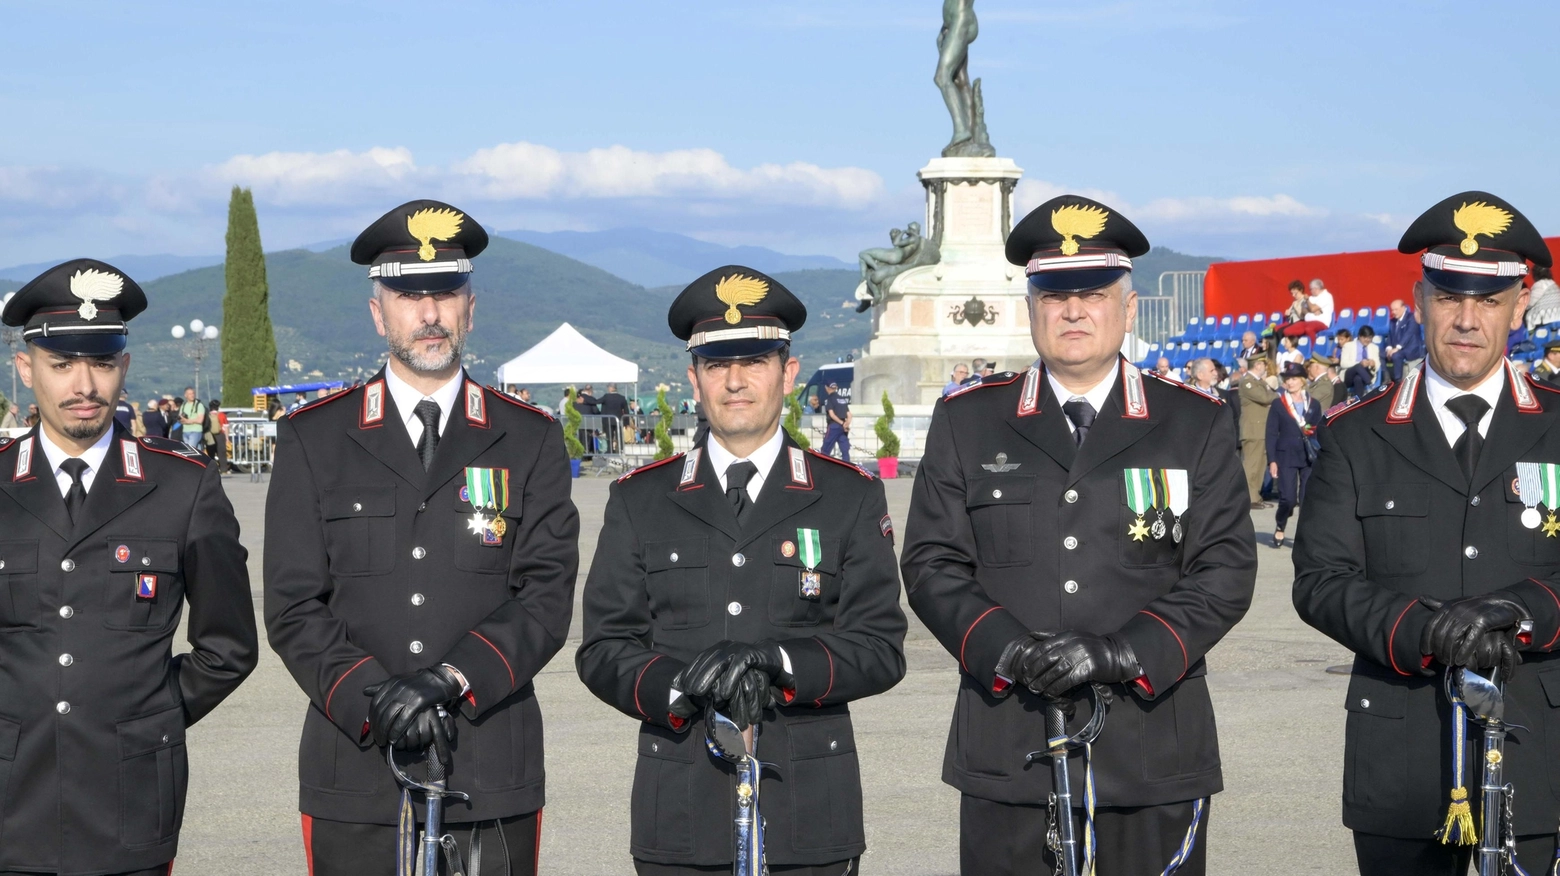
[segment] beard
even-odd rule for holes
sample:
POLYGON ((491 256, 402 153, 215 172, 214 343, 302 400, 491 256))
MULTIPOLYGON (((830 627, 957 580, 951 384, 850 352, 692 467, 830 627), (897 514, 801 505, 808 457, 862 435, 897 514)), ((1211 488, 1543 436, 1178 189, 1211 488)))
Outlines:
POLYGON ((414 372, 426 374, 443 372, 459 362, 464 347, 464 331, 457 329, 450 329, 440 325, 422 327, 408 336, 387 331, 388 348, 391 354, 414 372), (416 342, 430 339, 448 339, 447 349, 443 353, 431 354, 419 353, 416 342))
POLYGON ((61 409, 87 401, 100 405, 99 414, 94 419, 85 421, 72 418, 68 420, 60 427, 63 434, 74 440, 84 440, 100 438, 111 424, 114 408, 98 395, 94 394, 86 397, 78 397, 61 404, 61 409))

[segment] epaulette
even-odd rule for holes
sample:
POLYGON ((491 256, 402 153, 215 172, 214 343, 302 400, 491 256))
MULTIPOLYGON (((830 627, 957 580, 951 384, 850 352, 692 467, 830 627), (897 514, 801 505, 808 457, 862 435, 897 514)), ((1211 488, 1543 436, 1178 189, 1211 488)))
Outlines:
POLYGON ((666 458, 653 461, 628 472, 622 475, 613 482, 615 483, 622 483, 637 474, 660 467, 678 460, 685 456, 685 453, 676 453, 666 458))
POLYGON ((291 418, 306 411, 313 410, 323 406, 328 403, 355 394, 357 387, 328 395, 323 398, 319 398, 305 404, 289 412, 286 416, 291 418))
POLYGON ((1390 390, 1394 383, 1387 383, 1352 401, 1347 401, 1334 406, 1324 413, 1324 420, 1329 423, 1338 416, 1366 405, 1390 394, 1390 390))
POLYGON ((546 417, 550 421, 555 421, 556 417, 552 412, 514 397, 490 385, 485 387, 495 398, 546 417))
POLYGON ((1162 384, 1175 387, 1190 393, 1210 402, 1220 405, 1224 405, 1226 401, 1221 397, 1205 393, 1187 384, 1150 370, 1141 370, 1142 374, 1153 378, 1158 382, 1162 384))
POLYGON ((1525 374, 1530 385, 1536 388, 1552 393, 1560 394, 1560 388, 1546 381, 1537 379, 1530 372, 1525 374))
POLYGON ((976 383, 962 387, 941 398, 945 400, 949 400, 972 392, 977 389, 1011 384, 1019 378, 1021 372, 1010 372, 995 374, 976 383))
POLYGON ((144 436, 139 439, 141 444, 150 450, 183 459, 205 468, 209 461, 208 457, 193 448, 189 447, 181 442, 156 436, 144 436))
POLYGON ((835 457, 823 454, 815 450, 808 448, 806 452, 812 456, 850 469, 870 480, 876 479, 870 472, 852 463, 839 459, 835 457))

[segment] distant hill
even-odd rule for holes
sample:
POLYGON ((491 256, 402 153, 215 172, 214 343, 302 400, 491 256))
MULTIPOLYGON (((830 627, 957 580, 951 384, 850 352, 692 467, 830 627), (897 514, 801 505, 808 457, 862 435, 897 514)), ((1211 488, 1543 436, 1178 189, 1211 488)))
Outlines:
MULTIPOLYGON (((159 255, 122 255, 101 259, 123 271, 138 282, 143 284, 161 277, 185 271, 222 263, 222 255, 198 256, 159 255)), ((17 265, 0 269, 0 279, 24 283, 66 259, 54 261, 17 265)))
POLYGON ((1166 247, 1156 246, 1143 256, 1133 259, 1134 288, 1142 295, 1157 295, 1159 277, 1163 272, 1180 271, 1205 271, 1210 264, 1226 261, 1225 258, 1189 255, 1177 252, 1166 247))
MULTIPOLYGON (((566 320, 601 346, 641 364, 640 391, 649 393, 657 382, 683 383, 687 356, 666 328, 665 309, 681 287, 648 289, 561 255, 517 241, 496 237, 477 263, 474 285, 478 295, 476 327, 469 339, 467 365, 482 382, 492 381, 495 367, 533 345, 566 320)), ((345 245, 324 251, 290 250, 267 254, 267 271, 283 381, 304 380, 317 371, 331 379, 367 376, 379 368, 385 356, 385 344, 375 331, 366 305, 370 287, 363 268, 350 262, 345 245), (302 365, 297 373, 286 370, 290 359, 302 365)), ((175 393, 193 381, 194 362, 186 355, 192 343, 171 338, 170 327, 196 318, 221 326, 224 273, 220 264, 146 282, 149 309, 132 323, 130 394, 140 402, 154 394, 175 393)), ((774 275, 807 301, 813 312, 810 329, 794 348, 807 364, 832 360, 865 343, 871 320, 841 307, 854 287, 853 271, 804 271, 774 275)), ((201 366, 203 396, 217 394, 206 381, 220 374, 220 344, 212 346, 201 366)), ((248 405, 247 387, 225 390, 229 405, 248 405)), ((0 281, 0 293, 19 284, 0 281)))
POLYGON ((742 264, 770 274, 811 269, 849 269, 851 264, 829 256, 801 256, 784 254, 759 246, 726 247, 679 234, 639 228, 626 228, 597 232, 574 232, 500 231, 498 235, 527 243, 565 255, 645 286, 683 285, 710 270, 725 264, 742 264))

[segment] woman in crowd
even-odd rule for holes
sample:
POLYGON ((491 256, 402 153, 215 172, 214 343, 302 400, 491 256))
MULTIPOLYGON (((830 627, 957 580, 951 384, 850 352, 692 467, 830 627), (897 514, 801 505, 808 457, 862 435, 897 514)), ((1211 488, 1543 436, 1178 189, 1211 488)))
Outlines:
POLYGON ((1322 407, 1307 391, 1307 377, 1300 363, 1289 363, 1282 366, 1283 391, 1276 402, 1269 407, 1265 438, 1270 477, 1274 479, 1279 496, 1272 544, 1276 549, 1285 545, 1285 526, 1295 508, 1303 501, 1304 490, 1317 450, 1315 431, 1322 419, 1322 407))

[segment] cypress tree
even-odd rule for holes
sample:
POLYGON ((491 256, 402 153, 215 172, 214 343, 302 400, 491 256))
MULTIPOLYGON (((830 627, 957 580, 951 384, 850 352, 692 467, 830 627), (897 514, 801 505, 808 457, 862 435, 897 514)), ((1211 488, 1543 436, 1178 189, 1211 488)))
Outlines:
POLYGON ((278 378, 276 344, 268 307, 268 284, 254 201, 250 190, 234 186, 231 194, 226 241, 225 277, 226 281, 221 342, 223 390, 227 407, 237 409, 250 407, 250 388, 275 384, 278 378))

